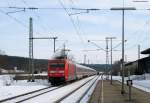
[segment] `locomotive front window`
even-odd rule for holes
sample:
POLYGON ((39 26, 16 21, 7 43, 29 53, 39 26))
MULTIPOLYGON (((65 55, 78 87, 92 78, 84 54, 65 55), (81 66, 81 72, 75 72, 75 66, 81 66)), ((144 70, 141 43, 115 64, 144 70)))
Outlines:
POLYGON ((52 64, 51 63, 50 68, 64 68, 64 64, 52 64))

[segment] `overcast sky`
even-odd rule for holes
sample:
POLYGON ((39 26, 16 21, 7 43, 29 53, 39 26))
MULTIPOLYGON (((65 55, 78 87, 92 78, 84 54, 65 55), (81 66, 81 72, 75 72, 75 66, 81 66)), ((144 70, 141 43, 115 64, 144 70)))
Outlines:
MULTIPOLYGON (((122 0, 0 0, 0 33, 1 37, 0 42, 0 50, 6 51, 6 54, 11 55, 28 57, 29 50, 28 46, 29 30, 29 17, 33 17, 33 25, 34 37, 49 37, 58 36, 58 40, 56 43, 56 49, 62 48, 63 44, 65 43, 67 48, 71 50, 71 52, 74 56, 78 62, 83 62, 83 58, 85 54, 91 63, 105 63, 105 51, 87 51, 92 50, 100 49, 91 43, 89 43, 86 41, 91 40, 102 48, 106 49, 105 37, 114 37, 118 38, 112 42, 114 47, 121 42, 122 24, 122 11, 112 11, 108 9, 115 7, 122 7, 123 5, 122 0), (81 14, 73 15, 69 16, 64 9, 49 9, 52 8, 63 8, 61 2, 67 8, 94 8, 103 9, 98 11, 91 11, 88 13, 81 13, 86 11, 73 10, 69 9, 66 11, 70 14, 80 13, 81 14), (34 10, 26 10, 25 12, 20 9, 11 9, 6 7, 36 7, 42 9, 34 10), (12 13, 9 12, 21 11, 20 12, 12 13), (73 22, 70 21, 73 20, 73 22)), ((142 3, 137 2, 133 2, 133 0, 124 0, 124 7, 135 7, 139 10, 133 11, 125 11, 125 38, 127 41, 125 44, 125 55, 127 55, 127 60, 132 61, 137 59, 137 45, 140 44, 142 50, 149 48, 150 38, 149 31, 150 33, 150 11, 144 9, 150 9, 150 2, 142 3)), ((34 57, 36 58, 45 59, 50 58, 53 54, 53 40, 34 40, 34 57)), ((114 50, 118 50, 113 52, 113 60, 115 61, 121 59, 121 45, 114 50)), ((109 49, 110 47, 110 41, 109 43, 109 49)))

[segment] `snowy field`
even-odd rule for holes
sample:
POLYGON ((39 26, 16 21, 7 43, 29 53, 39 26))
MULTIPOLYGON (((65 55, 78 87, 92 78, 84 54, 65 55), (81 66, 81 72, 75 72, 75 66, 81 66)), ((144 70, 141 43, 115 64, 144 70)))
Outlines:
POLYGON ((28 82, 25 80, 15 81, 11 78, 13 78, 13 75, 10 76, 6 75, 0 75, 0 100, 4 99, 18 95, 32 91, 47 87, 50 85, 47 81, 48 80, 37 80, 34 82, 28 82))

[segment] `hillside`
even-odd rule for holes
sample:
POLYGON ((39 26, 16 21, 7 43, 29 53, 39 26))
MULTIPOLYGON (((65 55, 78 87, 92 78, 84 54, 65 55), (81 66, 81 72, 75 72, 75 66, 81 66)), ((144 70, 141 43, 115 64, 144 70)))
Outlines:
MULTIPOLYGON (((23 57, 11 56, 4 55, 0 55, 0 68, 3 68, 7 70, 11 70, 15 68, 13 67, 17 67, 18 70, 21 70, 28 71, 28 66, 29 62, 28 58, 23 57)), ((35 59, 34 61, 35 69, 39 71, 43 70, 47 70, 47 68, 48 60, 44 59, 35 59)))
MULTIPOLYGON (((87 66, 94 69, 98 71, 105 71, 106 65, 104 64, 81 64, 87 66)), ((110 65, 108 65, 109 67, 107 68, 110 68, 110 65)))
MULTIPOLYGON (((14 56, 0 55, 0 68, 3 68, 7 70, 13 70, 15 66, 16 67, 17 67, 18 70, 21 70, 28 71, 28 66, 29 62, 28 58, 22 57, 14 56)), ((42 70, 47 71, 48 61, 47 59, 35 59, 34 61, 35 69, 36 71, 40 71, 42 70)), ((101 71, 105 70, 105 64, 81 64, 89 67, 90 67, 98 71, 101 71)))

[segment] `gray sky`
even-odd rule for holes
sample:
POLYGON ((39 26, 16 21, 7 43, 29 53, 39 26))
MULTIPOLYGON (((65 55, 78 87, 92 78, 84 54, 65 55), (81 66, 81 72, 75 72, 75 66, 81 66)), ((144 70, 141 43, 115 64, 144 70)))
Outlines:
MULTIPOLYGON (((111 37, 112 36, 117 38, 116 41, 112 41, 114 46, 122 42, 121 41, 122 11, 112 11, 108 9, 115 7, 122 7, 123 5, 122 0, 0 0, 0 33, 1 37, 0 42, 0 49, 4 51, 9 55, 23 56, 28 57, 28 34, 29 17, 33 17, 34 31, 34 37, 47 37, 58 36, 58 40, 56 43, 56 49, 60 48, 65 42, 66 46, 72 51, 70 53, 74 55, 74 56, 78 62, 83 62, 83 57, 85 53, 92 64, 93 63, 105 63, 105 51, 84 51, 87 50, 94 50, 99 49, 92 44, 87 42, 87 40, 103 40, 107 37, 111 37), (43 9, 46 8, 63 8, 59 1, 61 1, 66 8, 98 8, 104 10, 96 11, 91 11, 88 13, 82 13, 77 15, 73 15, 69 17, 64 9, 43 9), (16 9, 4 8, 6 7, 33 7, 44 8, 37 10, 27 10, 24 12, 8 13, 20 10, 21 9, 16 9), (72 24, 70 17, 73 21, 72 24)), ((142 3, 137 3, 130 0, 124 0, 124 7, 135 7, 139 10, 133 11, 125 11, 125 38, 127 41, 125 47, 125 53, 127 56, 128 61, 137 60, 137 45, 140 44, 142 50, 149 48, 150 36, 149 34, 150 30, 150 11, 142 9, 150 9, 150 2, 142 3)), ((34 58, 50 58, 53 54, 53 40, 34 40, 34 58)), ((113 61, 121 59, 121 51, 113 51, 113 61)), ((105 49, 105 41, 92 41, 101 47, 105 49)), ((85 12, 83 11, 67 10, 69 14, 72 14, 80 12, 85 12)), ((121 50, 121 45, 115 49, 117 50, 121 50)))

